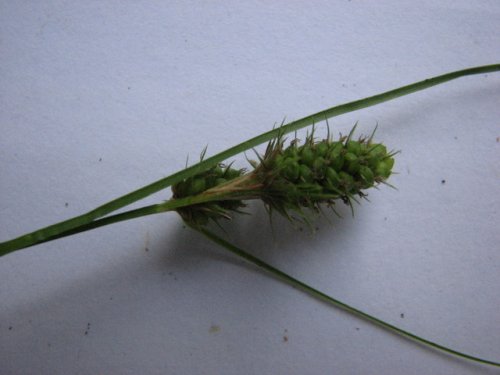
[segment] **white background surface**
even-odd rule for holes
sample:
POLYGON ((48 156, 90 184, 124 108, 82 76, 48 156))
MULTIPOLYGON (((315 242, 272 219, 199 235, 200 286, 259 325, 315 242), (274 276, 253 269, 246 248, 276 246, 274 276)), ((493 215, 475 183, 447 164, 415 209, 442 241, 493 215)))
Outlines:
MULTIPOLYGON (((193 161, 208 143, 208 156, 269 129, 286 116, 288 120, 456 69, 500 62, 500 1, 360 1, 308 2, 294 1, 258 2, 38 2, 2 1, 0 7, 0 237, 2 241, 87 211, 103 203, 183 168, 188 153, 193 161)), ((496 374, 497 370, 451 357, 410 342, 320 302, 247 265, 185 228, 175 213, 123 223, 35 247, 0 258, 0 374, 496 374)), ((318 219, 316 235, 295 229, 277 217, 273 236, 264 210, 258 203, 249 207, 253 215, 225 224, 230 239, 288 273, 349 304, 428 339, 477 356, 500 361, 500 236, 499 227, 500 131, 500 77, 498 73, 460 79, 429 90, 331 120, 332 129, 346 133, 358 119, 360 133, 368 134, 378 122, 377 140, 401 151, 391 181, 399 191, 384 187, 370 193, 371 203, 363 202, 352 219, 347 208, 339 206, 344 218, 318 219)), ((170 197, 167 190, 140 203, 154 203, 170 197)), ((247 165, 243 154, 235 158, 238 166, 247 165)))

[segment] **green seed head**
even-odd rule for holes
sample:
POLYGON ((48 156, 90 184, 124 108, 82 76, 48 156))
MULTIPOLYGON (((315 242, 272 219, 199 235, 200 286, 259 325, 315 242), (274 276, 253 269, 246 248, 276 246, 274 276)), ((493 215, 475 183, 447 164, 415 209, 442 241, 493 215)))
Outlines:
POLYGON ((242 199, 262 199, 267 206, 290 218, 290 212, 302 213, 304 208, 318 210, 321 203, 333 206, 338 199, 352 206, 351 201, 357 196, 366 198, 365 190, 385 181, 391 175, 394 162, 394 153, 388 153, 385 145, 372 143, 371 139, 361 138, 357 140, 351 139, 352 132, 348 137, 341 137, 336 141, 327 139, 315 142, 313 135, 308 136, 303 145, 298 145, 296 139, 290 146, 285 148, 283 139, 280 137, 270 142, 264 155, 259 157, 261 164, 252 163, 256 170, 246 174, 241 170, 218 165, 178 183, 172 187, 174 199, 193 198, 194 202, 177 209, 185 221, 193 225, 204 225, 211 220, 215 221, 221 218, 229 218, 230 211, 237 211, 244 206, 242 199), (201 203, 196 203, 196 199, 207 197, 211 198, 201 203))
POLYGON ((361 138, 355 141, 350 137, 341 137, 337 142, 328 139, 315 142, 312 135, 307 137, 303 145, 298 146, 295 140, 293 144, 285 149, 283 140, 274 141, 267 151, 263 158, 263 163, 256 168, 255 172, 258 181, 262 181, 262 198, 269 207, 288 216, 288 212, 302 212, 302 208, 310 208, 316 210, 321 203, 332 205, 339 199, 346 203, 350 203, 355 196, 366 197, 365 190, 385 181, 390 176, 394 162, 394 153, 388 153, 385 145, 372 143, 371 139, 361 138), (291 156, 290 148, 294 150, 293 156, 297 154, 301 157, 291 156))
MULTIPOLYGON (((172 186, 173 199, 179 199, 197 196, 217 186, 222 186, 243 175, 243 170, 239 170, 221 165, 216 165, 209 169, 184 180, 172 186)), ((236 211, 245 206, 241 200, 220 200, 191 205, 184 207, 178 208, 177 211, 187 223, 197 226, 208 224, 209 220, 216 220, 220 218, 228 218, 231 211, 236 211)))

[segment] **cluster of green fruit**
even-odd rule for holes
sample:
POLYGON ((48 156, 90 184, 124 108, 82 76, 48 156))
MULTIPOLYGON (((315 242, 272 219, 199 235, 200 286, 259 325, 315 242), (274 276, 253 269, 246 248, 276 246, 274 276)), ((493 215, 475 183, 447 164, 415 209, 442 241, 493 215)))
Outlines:
POLYGON ((204 225, 210 220, 216 220, 220 218, 229 218, 230 211, 237 211, 244 206, 243 200, 259 198, 271 209, 289 217, 292 211, 305 218, 302 208, 319 209, 320 204, 332 205, 339 199, 352 206, 351 200, 356 200, 356 196, 365 197, 364 190, 384 182, 391 175, 394 162, 394 152, 388 152, 385 146, 379 143, 372 143, 372 137, 351 140, 352 132, 346 137, 342 137, 336 142, 328 138, 317 143, 312 135, 308 136, 304 144, 299 146, 297 141, 293 141, 288 147, 284 148, 284 140, 280 137, 270 142, 264 156, 260 158, 260 164, 254 163, 255 170, 245 174, 240 170, 218 165, 181 182, 172 187, 174 199, 203 195, 215 197, 216 199, 177 209, 186 222, 196 225, 204 225))
MULTIPOLYGON (((218 186, 222 186, 230 181, 234 180, 243 175, 244 171, 232 168, 230 166, 216 165, 209 169, 182 181, 172 186, 173 199, 178 199, 196 196, 218 186)), ((235 199, 220 199, 178 208, 177 211, 186 222, 192 225, 198 226, 207 224, 209 220, 216 220, 220 218, 229 218, 229 211, 236 211, 245 206, 241 200, 235 199)))
POLYGON ((263 162, 256 170, 261 176, 264 186, 263 201, 272 208, 285 215, 291 210, 298 212, 304 207, 316 209, 321 203, 333 204, 335 200, 340 199, 347 203, 356 196, 364 197, 366 194, 362 191, 385 181, 391 174, 394 163, 394 153, 389 153, 384 145, 372 143, 371 138, 362 138, 352 141, 351 136, 343 137, 336 142, 328 139, 315 142, 313 136, 309 136, 303 145, 299 146, 294 141, 288 148, 283 148, 283 142, 276 143, 272 149, 268 150, 263 162))

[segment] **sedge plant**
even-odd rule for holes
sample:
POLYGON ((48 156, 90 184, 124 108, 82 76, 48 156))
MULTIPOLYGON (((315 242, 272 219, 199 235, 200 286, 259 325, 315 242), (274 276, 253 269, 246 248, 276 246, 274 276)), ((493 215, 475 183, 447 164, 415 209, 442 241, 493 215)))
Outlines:
POLYGON ((445 74, 362 99, 336 106, 275 128, 208 158, 204 158, 205 150, 198 163, 100 206, 89 212, 26 234, 11 240, 0 243, 0 257, 24 248, 125 220, 171 211, 176 211, 189 226, 225 249, 264 270, 279 279, 313 296, 382 327, 419 343, 458 357, 500 368, 500 362, 480 358, 459 352, 423 338, 381 320, 329 296, 298 280, 237 247, 210 230, 206 225, 211 221, 220 225, 221 221, 242 212, 248 200, 261 200, 270 212, 276 212, 292 220, 309 221, 309 212, 319 212, 324 205, 335 211, 335 204, 348 204, 353 210, 353 203, 367 196, 366 190, 381 184, 390 185, 387 181, 391 174, 397 152, 387 150, 386 146, 374 141, 374 132, 368 137, 354 138, 355 126, 348 135, 334 139, 328 134, 325 139, 315 139, 314 125, 336 116, 378 104, 465 76, 500 71, 500 63, 466 69, 445 74), (258 160, 250 162, 253 168, 250 172, 223 164, 228 159, 266 142, 268 142, 264 155, 257 154, 258 160), (167 201, 112 215, 113 212, 168 187, 172 188, 172 197, 167 201), (314 127, 302 144, 295 137, 287 144, 286 135, 308 126, 314 127))

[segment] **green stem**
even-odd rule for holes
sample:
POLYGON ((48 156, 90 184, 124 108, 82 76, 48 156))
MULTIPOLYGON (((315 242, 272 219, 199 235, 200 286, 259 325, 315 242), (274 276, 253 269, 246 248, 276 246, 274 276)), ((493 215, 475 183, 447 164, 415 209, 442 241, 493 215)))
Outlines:
MULTIPOLYGON (((59 233, 51 237, 46 238, 43 240, 36 243, 39 244, 51 241, 76 234, 108 225, 149 215, 156 214, 173 210, 174 209, 162 209, 163 204, 154 204, 156 205, 151 205, 106 217, 80 226, 65 232, 59 233)), ((0 256, 8 254, 8 252, 0 252, 0 256)))
MULTIPOLYGON (((60 232, 50 237, 47 237, 35 243, 40 244, 76 234, 112 224, 137 218, 145 216, 167 212, 176 210, 177 208, 186 207, 202 203, 213 201, 218 201, 232 199, 252 199, 256 198, 255 192, 242 190, 238 192, 228 191, 215 194, 208 194, 204 193, 194 196, 170 200, 160 204, 151 205, 128 211, 98 219, 86 224, 81 225, 68 231, 60 232)), ((6 250, 0 249, 0 257, 16 250, 6 250)))
POLYGON ((211 240, 234 254, 259 267, 267 271, 277 278, 293 286, 303 290, 308 294, 366 320, 392 332, 417 342, 453 355, 484 364, 500 367, 500 363, 476 357, 451 349, 418 336, 379 319, 349 305, 331 297, 324 293, 300 281, 272 266, 260 259, 231 244, 207 229, 203 228, 193 228, 201 233, 211 240))
POLYGON ((451 80, 465 76, 500 71, 500 64, 495 64, 456 71, 428 79, 369 97, 333 107, 295 121, 276 129, 271 130, 219 153, 194 165, 111 201, 96 208, 82 215, 51 225, 0 244, 0 255, 9 253, 16 250, 31 246, 90 223, 95 220, 168 187, 180 181, 204 170, 233 156, 270 140, 281 134, 286 134, 333 117, 375 105, 447 82, 451 80))

